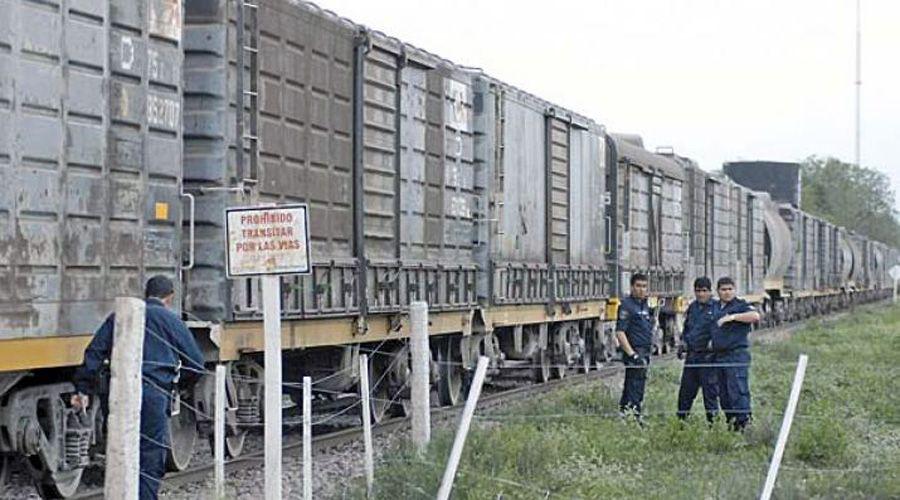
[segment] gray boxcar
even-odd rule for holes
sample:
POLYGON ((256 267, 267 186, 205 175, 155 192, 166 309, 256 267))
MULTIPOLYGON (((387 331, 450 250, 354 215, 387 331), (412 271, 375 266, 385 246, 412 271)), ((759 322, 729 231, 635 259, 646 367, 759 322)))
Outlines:
POLYGON ((604 252, 604 205, 606 154, 603 130, 595 122, 554 105, 516 88, 485 76, 476 77, 476 181, 480 192, 479 203, 484 206, 487 222, 479 232, 479 262, 490 274, 479 295, 489 295, 491 302, 497 304, 552 303, 603 297, 606 289, 606 266, 604 252))
POLYGON ((246 21, 239 41, 232 1, 190 3, 186 12, 185 42, 186 72, 185 182, 198 196, 196 264, 187 281, 189 309, 206 320, 258 319, 261 305, 255 279, 225 280, 223 218, 225 207, 270 202, 305 202, 309 204, 313 269, 312 276, 285 278, 284 316, 297 318, 398 311, 412 300, 427 300, 433 310, 474 306, 476 300, 473 246, 476 212, 474 195, 472 90, 469 76, 446 61, 301 2, 261 1, 253 22, 246 21), (241 87, 243 133, 237 130, 236 97, 241 87), (237 56, 243 58, 243 78, 237 78, 237 56))
POLYGON ((677 296, 682 292, 685 273, 685 238, 682 207, 683 199, 684 168, 668 156, 652 153, 644 149, 642 139, 638 136, 614 134, 617 159, 617 235, 621 276, 621 292, 625 291, 630 273, 643 272, 649 275, 652 294, 663 296, 677 296))
POLYGON ((179 0, 134 1, 126 0, 60 3, 10 0, 0 3, 0 339, 91 333, 111 310, 113 297, 125 295, 140 296, 145 276, 161 273, 176 277, 181 263, 181 61, 182 8, 179 0))

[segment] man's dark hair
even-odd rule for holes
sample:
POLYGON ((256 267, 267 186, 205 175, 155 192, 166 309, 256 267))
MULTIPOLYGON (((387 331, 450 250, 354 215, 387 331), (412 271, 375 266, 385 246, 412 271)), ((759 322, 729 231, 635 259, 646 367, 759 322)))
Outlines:
POLYGON ((716 289, 720 288, 725 285, 728 285, 735 286, 735 283, 733 279, 729 277, 725 276, 718 279, 716 289))
POLYGON ((174 282, 169 278, 162 275, 157 275, 152 277, 147 281, 145 289, 145 298, 164 298, 174 293, 174 282))
POLYGON ((635 273, 631 275, 630 281, 630 285, 633 286, 638 282, 640 281, 647 282, 649 281, 647 275, 642 273, 635 273))
POLYGON ((695 279, 693 284, 694 290, 701 289, 711 290, 712 284, 710 278, 706 277, 707 276, 703 276, 695 279))

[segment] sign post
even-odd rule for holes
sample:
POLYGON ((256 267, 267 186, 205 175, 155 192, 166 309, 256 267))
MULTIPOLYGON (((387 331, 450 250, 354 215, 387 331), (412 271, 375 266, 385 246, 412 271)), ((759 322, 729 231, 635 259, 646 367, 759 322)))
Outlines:
POLYGON ((893 280, 893 303, 896 304, 898 297, 898 282, 900 282, 900 265, 895 265, 889 270, 889 274, 893 280))
POLYGON ((229 278, 260 276, 262 283, 264 335, 264 358, 265 370, 264 381, 265 415, 264 430, 265 452, 265 500, 277 500, 282 498, 281 478, 282 456, 281 438, 282 434, 282 377, 281 354, 281 274, 308 274, 312 271, 309 251, 308 208, 305 204, 289 205, 233 208, 226 209, 226 227, 228 244, 227 261, 227 273, 229 278))

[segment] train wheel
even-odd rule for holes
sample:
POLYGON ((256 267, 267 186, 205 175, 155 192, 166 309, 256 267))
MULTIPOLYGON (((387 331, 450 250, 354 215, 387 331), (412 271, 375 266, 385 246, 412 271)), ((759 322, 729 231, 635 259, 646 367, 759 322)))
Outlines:
MULTIPOLYGON (((259 422, 261 409, 260 403, 262 399, 264 368, 252 360, 244 360, 228 363, 228 376, 226 380, 226 397, 228 401, 228 407, 237 409, 237 412, 226 412, 226 422, 225 453, 228 458, 235 458, 242 453, 248 430, 240 424, 259 422)), ((211 445, 213 444, 211 435, 211 445)))
MULTIPOLYGON (((247 432, 242 430, 239 434, 229 435, 226 427, 226 434, 224 444, 225 458, 236 458, 242 454, 246 438, 247 432)), ((211 451, 214 453, 215 447, 215 437, 213 433, 209 437, 209 443, 211 451)))
MULTIPOLYGON (((226 435, 224 449, 226 458, 235 458, 241 455, 244 445, 246 436, 246 432, 241 432, 240 434, 234 435, 226 435)), ((214 453, 214 435, 210 435, 209 440, 210 448, 214 453)))
POLYGON ((166 466, 168 471, 173 472, 186 470, 189 465, 193 456, 198 435, 196 416, 193 409, 187 406, 186 402, 182 400, 178 414, 170 417, 168 425, 169 431, 169 446, 167 452, 166 466))
POLYGON ((585 325, 581 332, 580 340, 581 350, 578 367, 581 373, 588 373, 593 368, 594 362, 594 344, 596 339, 592 338, 593 330, 589 325, 585 325))
POLYGON ((25 461, 27 467, 34 481, 34 485, 40 497, 46 499, 55 499, 68 498, 74 496, 80 483, 83 472, 82 468, 69 471, 63 471, 54 473, 44 468, 39 457, 35 456, 25 461))
POLYGON ((439 371, 440 377, 438 383, 438 394, 441 405, 445 406, 458 404, 461 401, 464 390, 466 375, 458 348, 453 349, 454 340, 447 340, 438 350, 438 355, 439 371))
POLYGON ((538 349, 532 358, 532 362, 534 366, 534 380, 538 383, 545 383, 549 381, 551 377, 551 359, 548 350, 544 348, 545 349, 538 349))
POLYGON ((393 388, 396 384, 392 373, 397 363, 408 363, 409 354, 405 348, 388 354, 376 354, 370 359, 369 368, 370 400, 370 410, 373 423, 378 424, 394 414, 394 409, 400 407, 402 403, 399 394, 395 394, 393 388))

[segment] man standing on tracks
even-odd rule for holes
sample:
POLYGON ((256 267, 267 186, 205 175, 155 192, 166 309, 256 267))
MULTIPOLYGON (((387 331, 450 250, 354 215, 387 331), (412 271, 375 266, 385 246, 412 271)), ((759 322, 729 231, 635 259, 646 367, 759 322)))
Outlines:
POLYGON ((641 408, 652 347, 652 335, 654 319, 647 301, 649 284, 647 276, 641 273, 631 275, 630 284, 631 289, 630 296, 623 299, 619 308, 616 329, 616 336, 623 353, 623 361, 626 368, 622 395, 620 401, 620 410, 623 415, 633 411, 640 420, 641 408))
POLYGON ((751 358, 749 350, 749 335, 752 324, 760 321, 760 316, 753 306, 742 299, 736 297, 735 284, 730 277, 720 277, 717 283, 718 304, 713 307, 716 324, 712 327, 711 341, 718 374, 719 392, 722 409, 729 424, 736 430, 743 430, 751 420, 751 401, 749 385, 749 369, 751 358))
MULTIPOLYGON (((156 500, 160 483, 165 471, 165 464, 169 442, 168 422, 171 408, 171 402, 176 386, 189 387, 198 380, 204 369, 204 358, 191 332, 175 313, 170 310, 175 293, 172 280, 164 276, 158 275, 149 279, 145 287, 146 306, 142 372, 143 376, 140 430, 140 467, 139 500, 156 500)), ((96 397, 98 393, 97 387, 105 382, 103 374, 105 364, 110 359, 113 343, 114 315, 110 315, 104 322, 85 351, 83 364, 76 372, 74 382, 77 392, 70 400, 74 408, 86 408, 90 403, 90 396, 96 397)))
POLYGON ((679 391, 677 416, 684 420, 688 415, 698 392, 702 388, 703 399, 707 420, 712 422, 719 410, 717 371, 712 367, 713 358, 711 347, 711 329, 714 322, 714 308, 717 302, 712 299, 711 280, 706 276, 697 278, 694 282, 695 299, 687 309, 683 330, 683 342, 678 351, 678 358, 685 358, 679 391))

